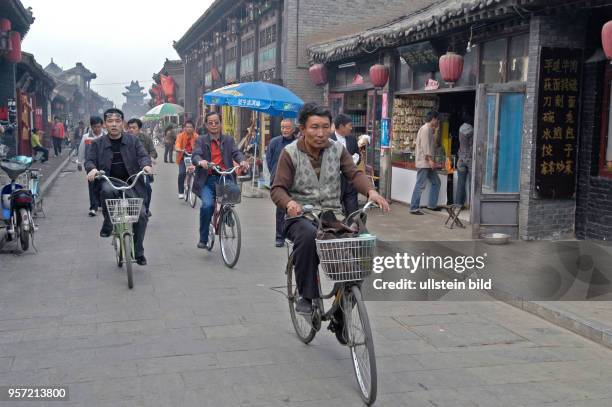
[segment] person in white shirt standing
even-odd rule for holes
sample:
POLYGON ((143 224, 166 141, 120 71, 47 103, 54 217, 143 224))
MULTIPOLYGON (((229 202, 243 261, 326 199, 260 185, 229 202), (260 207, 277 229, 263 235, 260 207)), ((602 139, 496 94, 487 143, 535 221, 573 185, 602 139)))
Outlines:
POLYGON ((426 188, 427 179, 431 184, 429 198, 427 207, 431 210, 438 211, 441 209, 437 205, 438 196, 441 183, 435 170, 434 151, 436 132, 439 126, 439 113, 436 111, 430 111, 427 115, 426 122, 418 131, 416 142, 416 157, 417 179, 411 200, 410 213, 416 215, 421 215, 425 214, 420 210, 420 204, 422 192, 426 188))
MULTIPOLYGON (((334 132, 331 136, 331 139, 341 143, 347 150, 352 157, 355 164, 357 165, 360 159, 358 143, 356 137, 352 135, 353 126, 351 117, 342 113, 336 116, 334 120, 334 132)), ((347 216, 359 209, 358 200, 358 193, 351 183, 342 176, 341 185, 341 199, 344 215, 347 216)))
MULTIPOLYGON (((87 156, 87 151, 94 140, 107 133, 103 127, 103 121, 101 117, 95 116, 90 117, 90 128, 88 132, 84 134, 81 140, 78 151, 78 168, 80 172, 82 169, 82 164, 84 163, 87 156)), ((90 217, 96 216, 98 208, 101 206, 96 193, 93 182, 88 182, 90 204, 88 213, 90 217)))

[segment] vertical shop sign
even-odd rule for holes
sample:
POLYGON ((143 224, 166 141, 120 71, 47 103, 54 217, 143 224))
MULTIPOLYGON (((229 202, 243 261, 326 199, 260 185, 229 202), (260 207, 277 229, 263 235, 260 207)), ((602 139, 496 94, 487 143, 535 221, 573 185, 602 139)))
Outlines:
POLYGON ((540 198, 551 199, 568 199, 574 195, 576 186, 576 169, 578 126, 580 110, 579 106, 582 66, 582 49, 552 48, 542 47, 541 51, 538 108, 538 128, 536 138, 536 192, 540 198))

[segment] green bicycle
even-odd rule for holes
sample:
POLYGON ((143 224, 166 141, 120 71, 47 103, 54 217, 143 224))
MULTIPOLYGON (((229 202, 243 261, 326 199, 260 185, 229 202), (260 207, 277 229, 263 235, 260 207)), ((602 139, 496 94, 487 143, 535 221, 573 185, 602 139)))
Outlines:
POLYGON ((130 225, 138 221, 142 207, 143 198, 126 198, 125 191, 133 188, 140 177, 146 175, 143 170, 127 179, 133 179, 130 185, 118 179, 106 176, 104 171, 99 171, 95 178, 104 179, 114 189, 122 192, 122 198, 116 199, 106 199, 106 204, 110 219, 113 226, 112 245, 114 249, 117 266, 121 267, 125 264, 127 275, 129 289, 133 289, 133 274, 132 265, 135 261, 133 234, 130 225), (124 186, 116 186, 115 183, 119 184, 124 186))

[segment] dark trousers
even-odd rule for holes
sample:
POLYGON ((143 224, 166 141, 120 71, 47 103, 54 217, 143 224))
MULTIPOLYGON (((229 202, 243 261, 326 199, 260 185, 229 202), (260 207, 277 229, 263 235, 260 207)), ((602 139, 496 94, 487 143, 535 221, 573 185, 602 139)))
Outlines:
POLYGON ((36 152, 41 152, 43 155, 41 162, 44 162, 48 160, 49 156, 49 150, 46 148, 39 146, 35 146, 37 147, 33 147, 33 151, 36 152))
POLYGON ((61 154, 62 149, 62 145, 63 139, 56 137, 52 137, 52 141, 55 155, 57 156, 57 155, 61 154))
POLYGON ((100 206, 99 200, 98 198, 98 194, 95 183, 93 182, 88 182, 89 198, 90 205, 88 209, 97 211, 97 210, 100 206))
POLYGON ((466 191, 466 184, 467 179, 470 169, 467 165, 463 164, 459 164, 457 168, 458 172, 458 181, 456 199, 456 204, 463 206, 465 204, 467 192, 466 191))
POLYGON ((344 215, 348 216, 353 213, 359 209, 358 198, 358 194, 353 185, 343 179, 342 185, 341 199, 344 215))
MULTIPOLYGON (((140 214, 138 222, 133 224, 134 244, 134 251, 136 257, 144 255, 144 250, 143 243, 148 220, 143 204, 140 214)), ((116 199, 122 197, 122 193, 113 189, 107 182, 104 182, 100 190, 100 199, 102 204, 104 219, 103 229, 111 230, 112 226, 106 205, 106 199, 116 199)), ((144 198, 137 195, 136 191, 132 189, 125 192, 126 198, 144 198)))
POLYGON ((147 188, 147 198, 144 200, 144 204, 147 212, 149 211, 150 205, 152 198, 152 186, 153 178, 150 176, 146 176, 145 180, 147 188))
POLYGON ((315 238, 317 232, 317 228, 313 221, 302 217, 288 220, 285 221, 285 231, 287 238, 293 242, 293 262, 295 269, 296 282, 298 290, 301 296, 307 299, 319 298, 319 287, 317 281, 317 275, 319 260, 316 250, 315 238))
POLYGON ((219 177, 215 175, 209 175, 200 193, 200 198, 202 202, 200 210, 200 226, 199 228, 200 242, 207 243, 208 239, 209 229, 210 224, 214 211, 216 195, 216 185, 219 181, 219 177))
POLYGON ((285 211, 277 207, 275 212, 276 216, 276 235, 275 237, 276 241, 284 241, 285 237, 284 229, 285 217, 285 211))
POLYGON ((178 193, 183 195, 184 191, 184 186, 186 175, 186 167, 183 159, 179 164, 178 183, 178 193))
POLYGON ((165 144, 164 157, 164 162, 173 162, 173 157, 174 145, 172 144, 165 144))

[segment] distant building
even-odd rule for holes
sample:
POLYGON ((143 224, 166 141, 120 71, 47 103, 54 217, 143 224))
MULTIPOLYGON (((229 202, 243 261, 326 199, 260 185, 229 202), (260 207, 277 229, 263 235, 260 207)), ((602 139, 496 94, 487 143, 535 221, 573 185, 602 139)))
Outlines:
POLYGON ((126 102, 122 106, 122 110, 127 118, 137 117, 138 118, 145 114, 147 112, 148 108, 144 101, 144 97, 147 95, 143 92, 144 87, 140 86, 139 81, 131 81, 130 85, 125 87, 126 91, 121 94, 126 97, 126 102))

